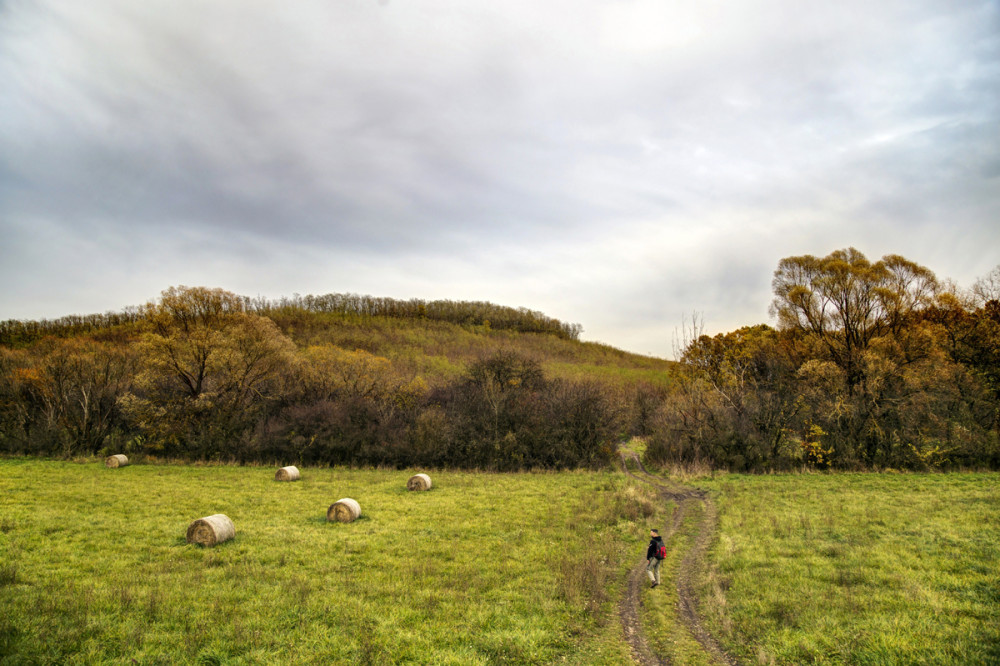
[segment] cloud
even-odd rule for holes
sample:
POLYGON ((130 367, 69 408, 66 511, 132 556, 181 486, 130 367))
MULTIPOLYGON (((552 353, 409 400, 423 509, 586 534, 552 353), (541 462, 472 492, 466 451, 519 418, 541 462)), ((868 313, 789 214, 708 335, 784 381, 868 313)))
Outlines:
POLYGON ((0 297, 0 316, 29 317, 107 309, 144 300, 171 284, 206 284, 256 294, 356 291, 388 296, 488 300, 529 307, 584 325, 586 337, 665 355, 680 316, 696 309, 723 328, 766 320, 771 273, 780 257, 857 246, 874 258, 895 251, 966 283, 995 266, 1000 206, 1000 10, 994 2, 847 2, 808 7, 788 0, 758 0, 748 3, 583 0, 575 3, 304 1, 282 9, 266 1, 8 0, 0 4, 0 219, 0 278, 14 287, 0 297))

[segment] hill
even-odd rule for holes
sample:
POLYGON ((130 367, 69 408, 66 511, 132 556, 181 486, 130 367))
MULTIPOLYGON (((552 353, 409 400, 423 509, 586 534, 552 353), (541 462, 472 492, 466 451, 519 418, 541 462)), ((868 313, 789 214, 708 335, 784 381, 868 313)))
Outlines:
POLYGON ((257 310, 271 319, 301 348, 316 345, 333 345, 342 349, 359 350, 388 358, 395 364, 434 383, 454 381, 462 376, 471 363, 502 348, 537 361, 549 375, 567 378, 615 379, 626 383, 642 381, 665 385, 672 363, 666 360, 630 353, 605 344, 579 341, 582 326, 569 325, 528 310, 507 308, 488 303, 440 301, 426 303, 418 300, 416 308, 370 308, 360 312, 344 308, 326 309, 308 306, 309 298, 294 304, 270 304, 257 310))
MULTIPOLYGON (((626 379, 663 384, 672 363, 663 359, 630 353, 602 343, 579 341, 582 325, 563 323, 532 310, 495 305, 487 302, 402 300, 349 294, 329 294, 322 296, 283 298, 276 301, 238 297, 244 310, 268 317, 300 347, 327 344, 350 350, 361 350, 385 357, 431 380, 450 380, 460 376, 468 364, 501 346, 536 359, 557 376, 622 377, 626 379)), ((140 335, 155 303, 114 312, 86 315, 71 315, 53 320, 0 320, 0 348, 29 348, 48 338, 89 338, 108 341, 133 341, 140 335)))
POLYGON ((178 287, 165 290, 158 301, 119 312, 35 322, 8 321, 0 324, 0 375, 6 380, 0 398, 0 451, 69 456, 122 451, 173 458, 332 464, 431 465, 507 469, 601 465, 608 461, 618 438, 643 432, 669 384, 670 363, 579 340, 580 325, 564 323, 534 311, 479 302, 397 300, 335 293, 269 301, 244 297, 218 289, 178 287))

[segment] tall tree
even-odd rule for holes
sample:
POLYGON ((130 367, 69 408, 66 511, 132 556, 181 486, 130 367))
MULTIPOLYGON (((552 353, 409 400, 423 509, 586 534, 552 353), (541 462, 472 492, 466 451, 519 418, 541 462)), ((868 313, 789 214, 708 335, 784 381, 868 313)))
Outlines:
POLYGON ((244 299, 220 289, 178 287, 163 291, 160 302, 147 305, 149 329, 140 346, 145 367, 136 391, 125 403, 134 422, 161 444, 169 444, 196 455, 206 455, 210 450, 225 456, 239 433, 249 428, 270 399, 276 397, 276 383, 283 369, 294 363, 294 345, 270 319, 246 311, 244 299))
POLYGON ((937 288, 937 280, 930 270, 898 255, 889 255, 874 264, 855 248, 836 251, 823 258, 807 255, 781 259, 772 283, 775 296, 771 309, 783 328, 802 331, 813 335, 825 348, 830 357, 844 372, 847 391, 852 394, 865 377, 862 357, 875 341, 885 335, 898 335, 912 314, 931 303, 937 288))

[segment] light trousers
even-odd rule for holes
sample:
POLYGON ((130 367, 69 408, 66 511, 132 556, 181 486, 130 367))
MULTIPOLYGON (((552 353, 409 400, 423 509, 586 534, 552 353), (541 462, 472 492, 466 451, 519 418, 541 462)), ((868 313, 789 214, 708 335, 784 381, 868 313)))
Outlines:
POLYGON ((646 571, 651 583, 660 584, 660 575, 659 573, 661 561, 655 557, 648 560, 646 571))

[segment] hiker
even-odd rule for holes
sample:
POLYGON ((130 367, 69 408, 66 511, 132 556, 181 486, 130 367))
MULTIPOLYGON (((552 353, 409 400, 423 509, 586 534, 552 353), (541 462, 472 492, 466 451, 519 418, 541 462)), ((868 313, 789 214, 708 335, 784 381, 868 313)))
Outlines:
POLYGON ((651 529, 650 534, 651 539, 647 549, 647 574, 651 582, 651 588, 654 588, 660 584, 660 578, 659 571, 661 562, 665 555, 665 545, 657 529, 651 529))

